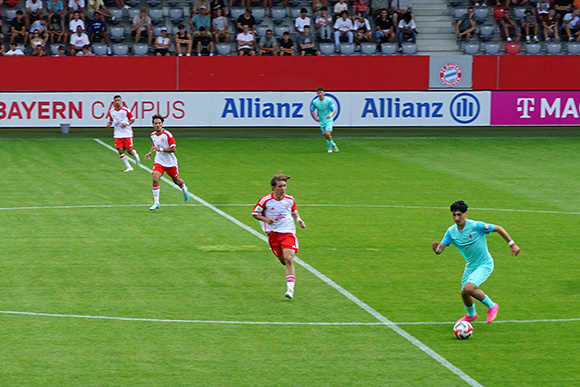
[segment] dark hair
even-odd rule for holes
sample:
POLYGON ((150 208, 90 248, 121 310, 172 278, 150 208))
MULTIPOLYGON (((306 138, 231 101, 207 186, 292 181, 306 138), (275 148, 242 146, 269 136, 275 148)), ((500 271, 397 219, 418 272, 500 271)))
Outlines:
POLYGON ((468 10, 472 10, 475 8, 471 6, 470 7, 469 6, 467 10, 470 11, 468 10))
POLYGON ((288 31, 284 31, 283 34, 284 35, 288 35, 289 37, 289 32, 288 31))
POLYGON ((290 176, 279 173, 272 178, 270 182, 272 187, 275 187, 279 181, 286 181, 290 179, 291 178, 290 176))
POLYGON ((119 95, 115 95, 113 98, 113 99, 120 98, 122 99, 123 98, 119 95))
POLYGON ((16 15, 23 15, 22 9, 21 11, 20 9, 16 11, 16 15))
POLYGON ((178 24, 177 28, 180 29, 181 29, 185 28, 184 24, 178 24))
POLYGON ((324 91, 324 88, 322 87, 318 87, 316 90, 316 92, 320 91, 324 91))
POLYGON ((408 12, 404 14, 403 18, 405 22, 405 23, 409 23, 412 19, 412 15, 411 12, 408 12))
POLYGON ((265 33, 272 32, 272 30, 271 29, 267 29, 265 32, 265 33))
POLYGON ((158 114, 156 114, 152 116, 152 122, 156 121, 154 120, 156 119, 160 119, 162 123, 164 122, 164 118, 160 115, 158 114))
POLYGON ((343 10, 340 15, 341 15, 341 17, 346 14, 348 17, 348 11, 344 10, 343 10))
POLYGON ((300 11, 300 13, 307 13, 308 12, 306 8, 301 8, 300 11))
POLYGON ((468 208, 468 205, 463 201, 455 201, 450 207, 451 212, 455 212, 458 211, 462 213, 463 213, 467 212, 468 208))
POLYGON ((328 10, 327 7, 324 6, 319 9, 321 10, 328 10))

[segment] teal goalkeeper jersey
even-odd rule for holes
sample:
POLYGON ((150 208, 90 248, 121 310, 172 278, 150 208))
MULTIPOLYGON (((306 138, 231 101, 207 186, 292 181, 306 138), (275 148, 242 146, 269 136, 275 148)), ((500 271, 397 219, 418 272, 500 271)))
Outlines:
POLYGON ((463 230, 459 231, 456 224, 449 227, 441 243, 447 246, 453 244, 460 252, 467 262, 467 266, 476 266, 493 263, 492 257, 488 250, 486 239, 486 235, 494 231, 495 225, 473 220, 467 219, 466 224, 463 230))
POLYGON ((315 98, 311 105, 311 111, 317 110, 318 117, 320 118, 320 123, 321 125, 329 121, 333 120, 332 116, 330 119, 326 118, 336 107, 331 99, 325 96, 322 101, 318 98, 315 98))

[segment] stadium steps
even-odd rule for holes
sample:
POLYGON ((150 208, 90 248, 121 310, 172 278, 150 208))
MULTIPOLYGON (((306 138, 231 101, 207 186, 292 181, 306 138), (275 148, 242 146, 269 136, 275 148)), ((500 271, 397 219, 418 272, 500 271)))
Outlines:
POLYGON ((453 27, 454 20, 450 13, 448 5, 448 0, 414 0, 412 4, 418 31, 417 42, 418 53, 421 55, 462 55, 462 51, 458 47, 453 27))

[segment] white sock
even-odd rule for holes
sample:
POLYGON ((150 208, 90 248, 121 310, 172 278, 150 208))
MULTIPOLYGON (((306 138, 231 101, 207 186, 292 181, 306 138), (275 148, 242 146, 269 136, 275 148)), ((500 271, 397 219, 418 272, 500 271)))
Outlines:
POLYGON ((120 157, 121 160, 123 161, 127 168, 130 168, 130 164, 128 158, 123 154, 121 154, 120 157))
POLYGON ((140 163, 140 159, 138 154, 134 149, 133 153, 134 151, 133 155, 136 161, 137 165, 141 164, 140 163))
POLYGON ((184 183, 182 187, 181 188, 181 189, 184 194, 187 193, 188 193, 188 189, 186 185, 184 183))
POLYGON ((287 290, 292 292, 294 291, 295 281, 295 276, 293 275, 287 275, 286 278, 287 286, 287 290))
POLYGON ((154 204, 159 204, 160 188, 160 186, 158 185, 154 185, 152 189, 154 200, 154 204))

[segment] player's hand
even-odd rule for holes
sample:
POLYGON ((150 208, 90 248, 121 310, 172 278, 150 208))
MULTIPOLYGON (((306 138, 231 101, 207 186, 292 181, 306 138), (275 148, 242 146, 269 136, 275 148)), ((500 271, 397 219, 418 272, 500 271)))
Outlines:
POLYGON ((431 246, 433 250, 434 251, 436 252, 439 245, 439 242, 435 241, 433 241, 431 245, 431 246))
POLYGON ((333 116, 330 114, 325 117, 328 119, 329 119, 333 116))
POLYGON ((160 150, 161 152, 161 148, 157 146, 156 146, 152 149, 159 152, 160 150))
POLYGON ((111 123, 109 121, 107 124, 107 128, 110 128, 111 127, 111 123))
POLYGON ((268 218, 266 218, 265 222, 269 225, 273 224, 274 222, 274 218, 272 217, 268 218))
POLYGON ((512 256, 518 256, 520 252, 520 247, 515 244, 515 243, 511 246, 510 247, 512 256))
POLYGON ((121 124, 121 128, 122 126, 123 128, 128 126, 128 123, 124 122, 122 122, 121 124))
POLYGON ((301 228, 304 228, 302 229, 306 228, 305 222, 301 219, 299 220, 298 221, 298 222, 301 228))
POLYGON ((151 152, 150 152, 146 154, 145 157, 146 160, 149 160, 151 156, 151 152))
POLYGON ((318 122, 320 121, 320 118, 319 117, 315 117, 315 121, 318 122))

